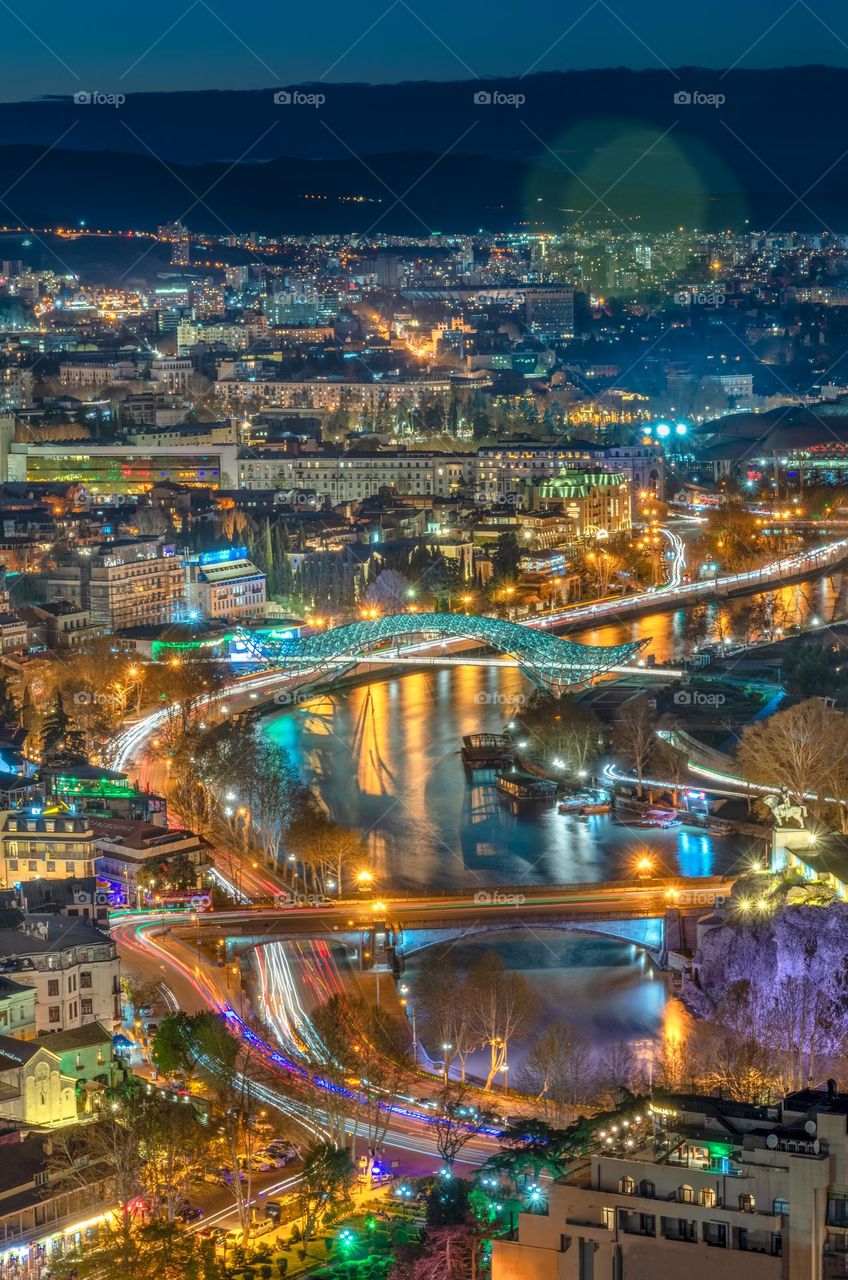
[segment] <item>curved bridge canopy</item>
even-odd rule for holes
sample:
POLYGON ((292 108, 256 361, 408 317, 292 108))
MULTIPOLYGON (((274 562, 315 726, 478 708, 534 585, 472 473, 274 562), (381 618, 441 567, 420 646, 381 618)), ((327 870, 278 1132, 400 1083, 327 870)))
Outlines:
MULTIPOLYGON (((354 666, 375 650, 388 651, 417 639, 461 639, 473 641, 514 658, 525 675, 538 687, 556 695, 568 686, 584 684, 613 667, 627 662, 647 641, 636 641, 614 646, 590 646, 563 639, 546 631, 490 617, 444 613, 395 614, 349 624, 294 640, 261 639, 247 632, 239 632, 240 638, 257 657, 275 665, 288 666, 297 671, 330 666, 335 670, 354 666)), ((457 653, 456 660, 461 663, 463 654, 457 653)))

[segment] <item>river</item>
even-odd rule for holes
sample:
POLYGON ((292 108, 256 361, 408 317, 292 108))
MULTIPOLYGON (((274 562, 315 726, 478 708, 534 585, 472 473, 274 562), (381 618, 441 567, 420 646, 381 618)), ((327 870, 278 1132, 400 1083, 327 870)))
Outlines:
MULTIPOLYGON (((685 829, 647 834, 606 815, 583 818, 560 815, 553 806, 514 815, 498 796, 493 773, 465 774, 458 753, 464 733, 500 730, 533 691, 517 669, 456 666, 411 673, 321 697, 266 721, 269 736, 288 749, 304 777, 315 786, 335 819, 364 833, 379 884, 385 889, 455 889, 496 884, 593 881, 626 875, 648 840, 662 869, 690 876, 718 873, 733 868, 743 851, 736 842, 685 829)), ((683 609, 573 633, 573 638, 596 644, 614 644, 649 635, 658 661, 677 661, 691 646, 683 609)), ((785 617, 803 621, 815 615, 825 622, 848 613, 848 577, 786 587, 779 593, 785 617)), ((711 608, 710 617, 723 635, 734 636, 751 603, 747 598, 711 608)))
MULTIPOLYGON (((714 837, 693 828, 645 832, 609 816, 564 817, 553 806, 516 816, 500 801, 492 774, 465 775, 458 753, 463 733, 501 729, 532 688, 515 668, 454 667, 417 672, 358 686, 279 713, 265 722, 268 734, 287 749, 306 780, 316 787, 334 818, 361 831, 370 854, 377 890, 388 897, 393 889, 462 889, 497 885, 600 880, 630 875, 636 858, 648 845, 661 870, 695 876, 728 871, 747 855, 746 842, 714 837)), ((661 1028, 666 1006, 666 985, 654 977, 641 952, 625 943, 530 930, 498 940, 511 967, 524 972, 542 999, 546 1018, 565 1011, 598 1049, 616 1040, 651 1041, 661 1028)), ((597 645, 650 636, 657 661, 678 661, 693 645, 683 609, 573 633, 572 638, 597 645)), ((823 623, 848 614, 848 576, 786 587, 778 593, 784 626, 818 617, 823 623)), ((709 620, 717 634, 739 638, 751 598, 709 608, 709 620)), ((477 947, 492 945, 492 939, 466 943, 469 963, 477 947)), ((409 978, 414 988, 414 961, 409 978)))

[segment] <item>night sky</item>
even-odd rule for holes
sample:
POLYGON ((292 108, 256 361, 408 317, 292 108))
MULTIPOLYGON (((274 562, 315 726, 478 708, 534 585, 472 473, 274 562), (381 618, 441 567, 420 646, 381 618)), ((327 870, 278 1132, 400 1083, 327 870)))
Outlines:
POLYGON ((319 0, 314 4, 258 0, 245 7, 212 0, 151 0, 140 6, 98 0, 80 5, 63 0, 0 0, 0 97, 10 101, 71 92, 82 87, 129 93, 149 90, 257 88, 311 80, 388 82, 413 79, 461 79, 548 70, 626 65, 635 68, 690 65, 764 67, 818 63, 848 66, 848 17, 843 0, 744 0, 713 0, 693 6, 677 0, 535 0, 526 6, 502 0, 431 0, 426 4, 404 0, 319 0))

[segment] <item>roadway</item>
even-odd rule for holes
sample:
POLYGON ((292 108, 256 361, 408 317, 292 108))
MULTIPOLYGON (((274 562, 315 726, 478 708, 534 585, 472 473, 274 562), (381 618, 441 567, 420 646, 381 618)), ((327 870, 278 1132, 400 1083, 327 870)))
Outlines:
MULTIPOLYGON (((191 927, 196 919, 185 913, 126 912, 110 917, 110 930, 128 965, 135 971, 164 984, 170 1009, 194 1013, 209 1009, 225 1017, 231 1032, 262 1059, 265 1078, 250 1082, 260 1100, 299 1127, 308 1140, 330 1137, 326 1113, 322 1111, 321 1097, 328 1087, 318 1068, 292 1058, 254 1032, 234 1005, 242 1003, 234 988, 229 966, 211 963, 191 940, 174 932, 181 925, 191 927)), ((394 1152, 401 1159, 416 1162, 416 1168, 438 1169, 440 1163, 431 1131, 434 1116, 410 1097, 388 1099, 384 1105, 392 1113, 384 1143, 389 1159, 394 1152)), ((462 1153, 461 1163, 475 1168, 497 1150, 496 1129, 472 1139, 462 1153)), ((439 1082, 421 1074, 421 1092, 439 1082)), ((356 1086, 342 1090, 356 1104, 356 1086)), ((215 913, 225 917, 238 913, 215 913)))
POLYGON ((705 877, 665 877, 633 882, 615 881, 549 886, 516 884, 482 890, 435 893, 420 895, 395 893, 375 901, 356 900, 267 906, 260 903, 245 909, 199 913, 175 925, 179 937, 201 941, 217 934, 248 939, 324 936, 387 926, 396 930, 419 928, 460 927, 481 923, 494 926, 532 919, 559 920, 613 920, 663 917, 670 906, 692 906, 702 910, 731 893, 734 877, 709 876, 705 877))

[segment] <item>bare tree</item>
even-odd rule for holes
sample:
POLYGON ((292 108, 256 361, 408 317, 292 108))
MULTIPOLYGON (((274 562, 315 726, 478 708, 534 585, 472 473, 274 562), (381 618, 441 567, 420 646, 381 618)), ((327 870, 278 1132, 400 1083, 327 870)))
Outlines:
POLYGON ((483 956, 470 972, 467 987, 472 1013, 472 1024, 476 1027, 479 1041, 489 1049, 489 1066, 485 1088, 490 1089, 496 1076, 508 1066, 508 1048, 511 1041, 522 1038, 529 1030, 537 1013, 538 1002, 531 988, 522 975, 507 971, 501 958, 493 951, 483 956))
POLYGON ((435 1100, 439 1108, 432 1124, 436 1147, 447 1168, 451 1169, 460 1151, 492 1121, 491 1113, 480 1111, 472 1104, 467 1086, 446 1079, 435 1100))
POLYGON ((425 1043, 438 1049, 445 1061, 447 1075, 455 1058, 460 1062, 460 1081, 465 1082, 468 1056, 480 1045, 478 1032, 474 1024, 471 1004, 467 987, 467 975, 458 970, 447 954, 435 950, 426 954, 416 981, 416 1002, 425 1043))
MULTIPOLYGON (((797 803, 808 803, 811 796, 814 810, 820 814, 825 810, 828 793, 840 801, 848 797, 848 719, 843 712, 825 705, 821 699, 812 698, 746 727, 737 750, 737 759, 747 781, 785 789, 797 803)), ((839 818, 844 832, 848 829, 848 813, 844 804, 839 804, 839 818)))
POLYGON ((613 747, 624 756, 635 772, 637 783, 637 795, 642 798, 644 777, 655 747, 654 718, 648 699, 643 696, 627 701, 621 710, 613 731, 613 747))
POLYGON ((549 1025, 535 1041, 530 1049, 518 1078, 520 1089, 534 1094, 544 1118, 557 1125, 561 1125, 573 1118, 580 1106, 592 1100, 597 1091, 598 1081, 589 1044, 583 1036, 569 1023, 558 1021, 549 1025))

